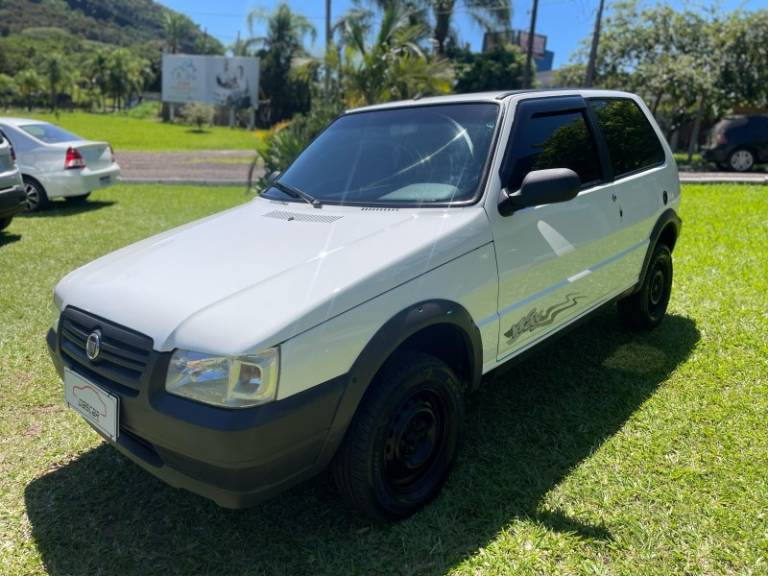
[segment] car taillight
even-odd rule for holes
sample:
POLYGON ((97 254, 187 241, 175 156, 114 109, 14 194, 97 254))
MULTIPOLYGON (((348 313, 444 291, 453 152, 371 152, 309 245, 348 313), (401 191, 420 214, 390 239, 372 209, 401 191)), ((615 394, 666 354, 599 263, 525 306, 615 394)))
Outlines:
POLYGON ((85 167, 85 160, 77 149, 71 147, 67 149, 65 161, 65 169, 80 169, 85 167))
POLYGON ((16 164, 17 159, 14 147, 12 146, 10 146, 10 152, 12 164, 16 164))
POLYGON ((725 132, 718 132, 715 137, 715 141, 717 145, 724 145, 727 143, 727 139, 725 135, 725 132))

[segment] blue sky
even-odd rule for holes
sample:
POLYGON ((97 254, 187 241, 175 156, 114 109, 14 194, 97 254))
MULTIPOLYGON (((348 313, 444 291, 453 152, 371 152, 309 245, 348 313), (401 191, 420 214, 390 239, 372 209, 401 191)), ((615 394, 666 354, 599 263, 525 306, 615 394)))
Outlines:
MULTIPOLYGON (((590 34, 599 0, 540 0, 537 22, 537 32, 548 36, 547 48, 555 52, 554 67, 558 67, 568 62, 570 55, 578 46, 580 41, 590 34)), ((247 31, 245 19, 249 11, 256 7, 270 9, 278 4, 280 0, 161 0, 162 4, 186 14, 225 44, 229 46, 235 39, 239 29, 244 36, 247 31)), ((312 51, 320 55, 323 50, 324 10, 325 0, 288 0, 291 8, 304 14, 314 23, 318 31, 318 38, 312 51)), ((469 42, 474 49, 479 50, 482 40, 482 29, 468 17, 460 0, 458 11, 457 25, 462 41, 469 42)), ((531 0, 513 0, 513 28, 527 28, 529 24, 531 0)), ((725 11, 742 7, 747 9, 768 8, 768 0, 724 0, 719 3, 725 11)), ((332 15, 334 20, 352 5, 352 0, 332 0, 332 15)), ((672 3, 700 8, 713 3, 706 0, 672 3)))

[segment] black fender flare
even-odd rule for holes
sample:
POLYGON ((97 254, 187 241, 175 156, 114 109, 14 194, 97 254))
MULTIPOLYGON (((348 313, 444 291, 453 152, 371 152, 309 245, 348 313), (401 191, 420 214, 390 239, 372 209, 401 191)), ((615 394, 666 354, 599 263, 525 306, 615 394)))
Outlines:
POLYGON ((323 465, 330 461, 341 443, 358 407, 375 376, 390 356, 409 338, 424 329, 434 325, 447 324, 458 328, 468 349, 470 379, 469 388, 473 389, 479 386, 482 375, 482 344, 480 332, 471 315, 462 305, 448 300, 436 299, 423 301, 410 306, 396 314, 385 323, 367 343, 347 374, 347 381, 345 389, 340 400, 320 457, 320 463, 323 465))
MULTIPOLYGON (((667 208, 658 218, 651 232, 649 239, 649 245, 641 269, 638 283, 630 293, 635 293, 642 287, 651 257, 660 239, 669 227, 672 227, 676 240, 679 236, 682 225, 682 221, 673 208, 667 208)), ((674 245, 669 247, 672 252, 674 245)))

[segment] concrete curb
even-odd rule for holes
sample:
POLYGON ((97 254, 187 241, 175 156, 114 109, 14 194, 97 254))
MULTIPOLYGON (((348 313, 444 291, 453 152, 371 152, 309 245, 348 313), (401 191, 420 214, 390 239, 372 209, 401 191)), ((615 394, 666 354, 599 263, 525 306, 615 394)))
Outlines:
POLYGON ((709 176, 704 173, 680 173, 680 183, 728 183, 751 184, 768 184, 768 176, 754 176, 750 177, 740 176, 709 176))

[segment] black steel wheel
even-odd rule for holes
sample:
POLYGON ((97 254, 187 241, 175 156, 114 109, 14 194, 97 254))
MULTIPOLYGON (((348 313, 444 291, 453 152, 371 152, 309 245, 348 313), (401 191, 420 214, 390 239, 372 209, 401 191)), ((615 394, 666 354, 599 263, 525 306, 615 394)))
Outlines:
POLYGON ((655 248, 640 289, 636 292, 618 302, 618 309, 621 319, 628 328, 639 330, 648 330, 654 328, 663 320, 671 295, 673 276, 673 268, 671 251, 665 244, 658 244, 655 248))
POLYGON ((461 384, 449 366, 435 357, 419 352, 402 352, 394 354, 376 377, 361 404, 332 465, 335 481, 344 497, 365 514, 378 521, 394 520, 409 516, 436 496, 444 483, 455 459, 459 444, 463 414, 463 400, 461 384))

